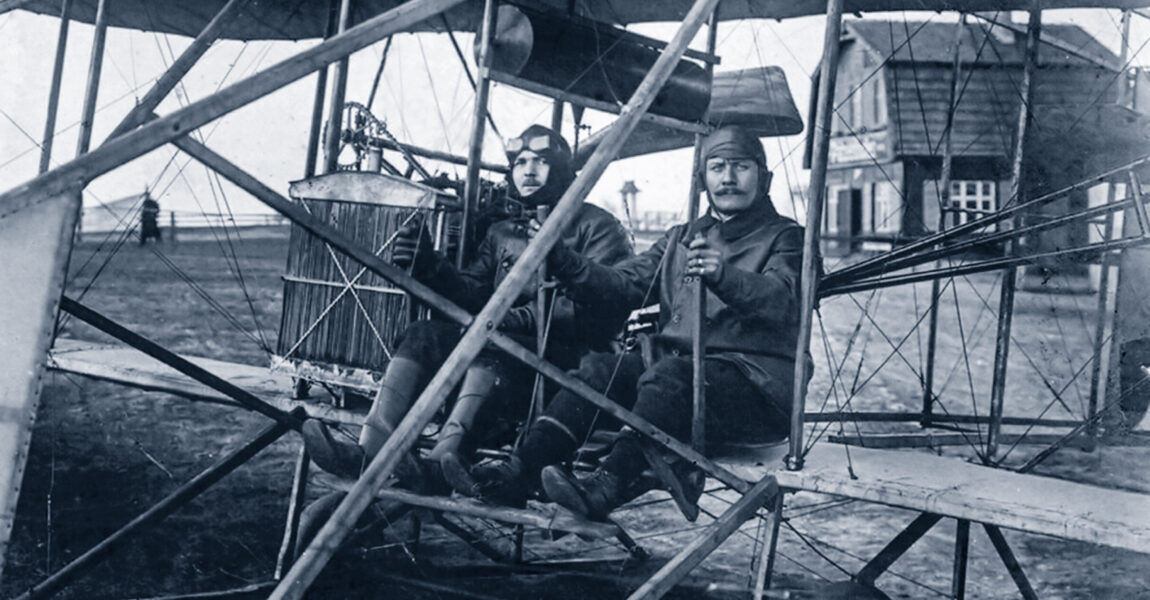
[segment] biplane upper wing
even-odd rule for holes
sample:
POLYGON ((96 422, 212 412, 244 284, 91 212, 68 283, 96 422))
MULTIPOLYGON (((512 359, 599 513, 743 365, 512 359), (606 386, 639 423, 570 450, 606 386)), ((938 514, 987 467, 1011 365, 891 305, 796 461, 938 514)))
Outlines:
MULTIPOLYGON (((223 37, 241 40, 293 40, 322 37, 330 4, 327 0, 297 0, 290 2, 255 2, 236 20, 223 37)), ((193 37, 198 34, 227 0, 118 0, 107 7, 110 26, 178 34, 193 37)), ((534 0, 534 6, 566 13, 570 4, 576 16, 622 25, 635 23, 681 21, 691 7, 691 0, 662 0, 658 2, 636 2, 632 0, 534 0)), ((1031 6, 1028 0, 846 0, 846 12, 895 11, 899 10, 966 11, 1024 10, 1031 6)), ((826 0, 745 0, 724 3, 719 15, 722 20, 757 18, 779 19, 822 14, 826 11, 826 0)), ((469 2, 445 13, 445 19, 432 19, 419 24, 420 30, 474 30, 481 17, 484 2, 469 2)), ((1134 8, 1150 6, 1149 0, 1044 0, 1043 9, 1074 8, 1134 8)), ((402 0, 362 0, 355 3, 352 21, 358 23, 401 4, 402 0)), ((75 0, 72 13, 74 19, 90 23, 95 19, 97 0, 75 0)), ((60 0, 33 0, 17 6, 34 12, 52 15, 60 15, 60 0)), ((0 13, 6 3, 0 1, 0 13)))

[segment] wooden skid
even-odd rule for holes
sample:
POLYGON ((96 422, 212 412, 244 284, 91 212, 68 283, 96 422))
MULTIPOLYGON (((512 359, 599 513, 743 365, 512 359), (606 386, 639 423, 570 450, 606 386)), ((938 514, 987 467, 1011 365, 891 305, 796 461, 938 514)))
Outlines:
MULTIPOLYGON (((568 532, 594 539, 609 539, 618 536, 622 531, 619 526, 611 522, 590 521, 555 505, 547 505, 542 509, 527 508, 519 509, 481 503, 475 500, 423 495, 400 489, 387 487, 376 492, 376 497, 430 510, 496 521, 512 525, 522 525, 552 531, 568 532)), ((319 474, 324 484, 335 489, 350 490, 354 481, 340 479, 324 474, 319 474)))
POLYGON ((72 243, 73 232, 80 205, 80 190, 72 190, 55 197, 40 197, 38 202, 25 209, 0 215, 0 255, 5 257, 0 266, 0 338, 5 342, 6 356, 0 363, 0 574, 15 514, 23 472, 39 399, 42 369, 54 326, 58 301, 62 292, 65 268, 72 243))

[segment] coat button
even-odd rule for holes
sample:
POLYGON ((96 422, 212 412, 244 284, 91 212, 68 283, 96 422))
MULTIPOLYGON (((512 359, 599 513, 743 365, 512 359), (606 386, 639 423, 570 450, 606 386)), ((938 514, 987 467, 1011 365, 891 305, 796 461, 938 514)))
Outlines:
POLYGON ((679 314, 675 314, 672 318, 672 322, 677 323, 681 322, 681 317, 679 314))

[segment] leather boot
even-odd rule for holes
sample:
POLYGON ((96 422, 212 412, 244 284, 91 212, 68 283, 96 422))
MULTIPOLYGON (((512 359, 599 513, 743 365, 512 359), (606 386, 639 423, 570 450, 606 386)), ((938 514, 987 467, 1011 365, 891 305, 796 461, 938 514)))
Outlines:
POLYGON ((360 434, 359 443, 368 459, 375 456, 415 401, 420 387, 423 383, 425 370, 419 362, 401 357, 394 357, 388 364, 379 390, 365 419, 364 426, 360 434))
POLYGON ((541 471, 542 488, 550 500, 574 512, 591 520, 603 521, 614 510, 625 502, 623 484, 618 476, 602 468, 597 469, 588 476, 580 478, 557 465, 550 465, 541 471))
POLYGON ((524 507, 531 487, 528 478, 528 474, 519 456, 512 455, 508 460, 493 461, 477 465, 470 469, 469 477, 474 483, 472 487, 464 490, 459 490, 461 494, 480 498, 486 502, 519 508, 524 507))
POLYGON ((479 411, 498 385, 498 376, 493 370, 481 367, 472 367, 466 372, 457 401, 450 414, 440 431, 437 443, 427 458, 434 464, 439 464, 444 478, 451 487, 462 493, 476 483, 467 474, 467 469, 459 468, 467 463, 460 450, 466 440, 467 433, 473 428, 479 411))
POLYGON ((312 461, 320 468, 329 473, 345 479, 358 479, 363 467, 365 455, 363 449, 356 443, 335 439, 327 425, 316 419, 306 419, 301 428, 301 433, 305 447, 312 461))

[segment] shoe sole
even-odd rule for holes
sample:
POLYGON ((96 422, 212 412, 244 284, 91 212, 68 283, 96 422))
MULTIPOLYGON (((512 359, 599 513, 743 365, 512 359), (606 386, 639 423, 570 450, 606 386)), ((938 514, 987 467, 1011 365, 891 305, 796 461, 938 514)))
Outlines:
POLYGON ((604 520, 605 516, 599 516, 593 515, 587 501, 582 492, 566 473, 556 467, 546 467, 541 474, 541 482, 544 492, 551 501, 585 518, 593 520, 604 520))

